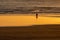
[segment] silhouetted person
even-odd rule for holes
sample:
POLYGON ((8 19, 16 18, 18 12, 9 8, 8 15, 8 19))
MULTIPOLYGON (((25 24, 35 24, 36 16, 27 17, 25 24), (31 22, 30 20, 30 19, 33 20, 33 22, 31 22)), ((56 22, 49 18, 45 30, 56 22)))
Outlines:
POLYGON ((38 13, 36 13, 36 20, 38 17, 38 13))

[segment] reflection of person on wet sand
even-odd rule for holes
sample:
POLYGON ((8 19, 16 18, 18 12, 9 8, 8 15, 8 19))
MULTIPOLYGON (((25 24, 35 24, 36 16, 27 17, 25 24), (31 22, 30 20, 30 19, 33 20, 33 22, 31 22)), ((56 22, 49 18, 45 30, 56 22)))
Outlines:
POLYGON ((36 20, 38 18, 38 14, 36 12, 36 20))

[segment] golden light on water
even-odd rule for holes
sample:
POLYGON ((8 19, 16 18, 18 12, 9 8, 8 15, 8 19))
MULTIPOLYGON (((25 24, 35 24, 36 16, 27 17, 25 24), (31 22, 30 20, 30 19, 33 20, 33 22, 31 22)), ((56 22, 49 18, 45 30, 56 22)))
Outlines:
POLYGON ((38 25, 51 24, 60 24, 60 18, 58 17, 51 17, 41 16, 39 15, 38 19, 36 19, 34 14, 30 15, 26 14, 27 15, 20 14, 18 15, 0 15, 0 26, 23 26, 34 25, 38 25))

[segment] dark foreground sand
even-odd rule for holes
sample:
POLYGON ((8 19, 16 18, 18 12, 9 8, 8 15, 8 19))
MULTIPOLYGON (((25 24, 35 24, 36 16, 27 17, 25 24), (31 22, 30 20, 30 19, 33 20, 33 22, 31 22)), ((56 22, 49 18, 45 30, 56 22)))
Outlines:
POLYGON ((60 40, 60 25, 34 25, 36 26, 32 25, 34 26, 24 27, 0 27, 0 40, 60 40))

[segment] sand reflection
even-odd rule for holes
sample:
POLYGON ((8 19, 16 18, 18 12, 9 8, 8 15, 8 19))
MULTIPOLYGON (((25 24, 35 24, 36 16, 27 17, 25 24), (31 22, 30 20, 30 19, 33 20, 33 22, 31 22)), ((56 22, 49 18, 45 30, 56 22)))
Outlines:
POLYGON ((34 25, 38 25, 51 24, 60 24, 60 18, 58 17, 47 17, 43 15, 40 16, 40 14, 37 20, 35 17, 35 14, 30 14, 32 15, 28 14, 24 14, 26 15, 20 14, 18 15, 0 15, 0 26, 23 26, 34 25))

